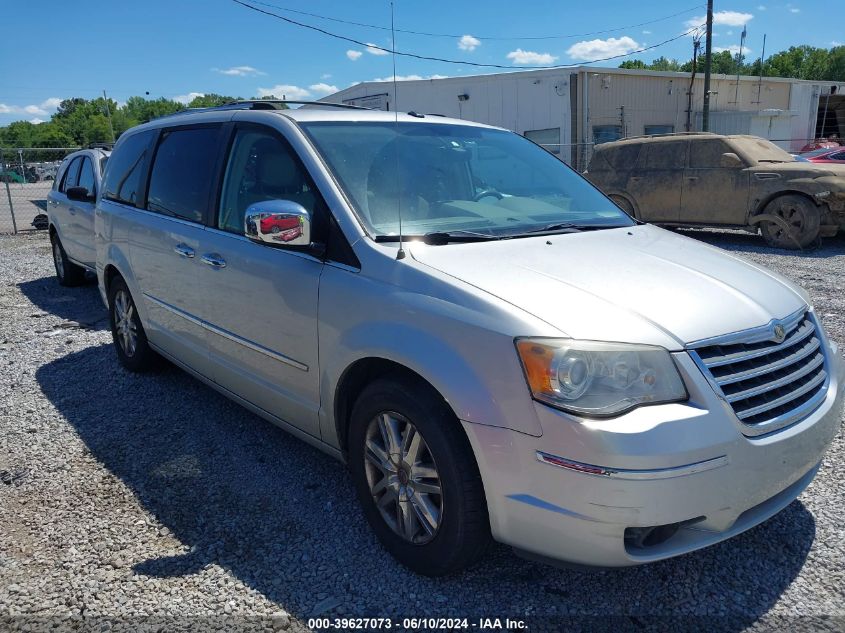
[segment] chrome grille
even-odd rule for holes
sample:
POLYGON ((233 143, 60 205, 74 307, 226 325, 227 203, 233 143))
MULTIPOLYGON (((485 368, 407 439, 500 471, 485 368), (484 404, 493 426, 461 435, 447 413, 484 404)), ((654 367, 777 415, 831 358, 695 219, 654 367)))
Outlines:
POLYGON ((803 311, 778 322, 773 322, 767 326, 693 344, 690 353, 717 391, 731 406, 738 419, 747 427, 746 435, 758 435, 780 429, 801 419, 813 411, 824 399, 828 382, 826 359, 818 326, 812 314, 803 311), (783 339, 778 342, 775 332, 776 325, 783 325, 783 339))

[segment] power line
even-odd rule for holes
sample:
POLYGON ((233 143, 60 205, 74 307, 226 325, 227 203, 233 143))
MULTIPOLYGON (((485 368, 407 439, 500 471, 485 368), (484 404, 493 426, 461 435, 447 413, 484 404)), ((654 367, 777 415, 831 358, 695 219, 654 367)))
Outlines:
POLYGON ((330 37, 386 53, 423 60, 485 68, 510 69, 550 69, 574 67, 595 63, 609 61, 648 51, 685 37, 692 33, 702 25, 698 25, 681 34, 658 43, 622 54, 615 55, 593 60, 570 64, 548 65, 522 65, 518 66, 475 62, 428 56, 408 52, 396 51, 325 30, 319 27, 303 23, 260 8, 239 0, 232 0, 233 2, 253 11, 270 16, 291 24, 321 33, 330 37))
MULTIPOLYGON (((700 4, 673 14, 636 24, 593 32, 572 34, 536 36, 472 36, 480 40, 494 41, 521 40, 542 40, 565 39, 598 35, 617 32, 649 25, 683 15, 705 7, 705 5, 700 4)), ((343 24, 386 31, 390 31, 389 27, 347 20, 289 8, 270 3, 257 0, 251 0, 252 4, 273 8, 288 13, 307 16, 343 24)), ((428 32, 400 29, 396 28, 396 32, 422 36, 450 38, 461 38, 465 33, 457 34, 428 32)))

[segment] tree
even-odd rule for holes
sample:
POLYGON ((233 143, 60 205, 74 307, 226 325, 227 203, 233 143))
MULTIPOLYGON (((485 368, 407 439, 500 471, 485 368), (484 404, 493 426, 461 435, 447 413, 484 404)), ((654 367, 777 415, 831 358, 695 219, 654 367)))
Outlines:
POLYGON ((211 93, 195 97, 188 105, 189 108, 217 107, 235 101, 242 100, 241 98, 211 93))

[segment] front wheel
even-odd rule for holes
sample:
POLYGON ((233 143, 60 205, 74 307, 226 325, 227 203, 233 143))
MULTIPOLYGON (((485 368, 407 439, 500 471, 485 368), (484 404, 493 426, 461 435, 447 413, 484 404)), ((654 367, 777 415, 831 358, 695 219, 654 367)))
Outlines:
POLYGON ((468 440, 453 413, 434 390, 422 381, 409 379, 393 380, 382 379, 370 384, 359 397, 353 409, 349 438, 349 463, 355 485, 367 519, 383 546, 400 562, 415 572, 430 576, 440 576, 458 571, 470 565, 482 555, 490 541, 489 520, 480 474, 468 440))
POLYGON ((157 367, 159 358, 149 345, 134 301, 126 283, 122 278, 118 277, 111 282, 109 290, 109 307, 112 336, 118 358, 122 365, 133 372, 144 372, 157 367))
POLYGON ((59 284, 63 286, 77 286, 83 284, 85 280, 85 270, 69 260, 57 234, 54 232, 50 237, 53 260, 56 274, 59 284))
POLYGON ((791 194, 777 197, 766 205, 763 214, 767 217, 760 222, 760 226, 762 235, 768 245, 776 248, 795 249, 802 249, 813 245, 819 238, 821 219, 819 209, 810 201, 802 196, 791 194))

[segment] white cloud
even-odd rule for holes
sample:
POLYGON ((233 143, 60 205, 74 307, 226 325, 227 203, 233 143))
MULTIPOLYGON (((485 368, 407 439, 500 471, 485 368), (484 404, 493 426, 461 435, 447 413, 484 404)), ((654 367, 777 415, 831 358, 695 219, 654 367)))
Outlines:
POLYGON ((258 95, 262 97, 273 96, 290 100, 304 100, 312 96, 311 92, 307 89, 293 85, 279 84, 269 88, 258 87, 258 95))
POLYGON ((61 103, 62 99, 56 97, 52 97, 45 100, 39 104, 32 104, 24 106, 11 105, 0 103, 0 114, 26 114, 40 117, 49 115, 51 111, 55 111, 61 103))
POLYGON ((757 6, 757 10, 761 11, 765 11, 767 8, 766 6, 761 4, 757 6))
POLYGON ((332 77, 332 74, 330 73, 323 73, 320 78, 324 80, 332 77))
POLYGON ((38 115, 45 115, 48 113, 44 109, 39 106, 35 105, 28 105, 24 107, 23 106, 22 111, 27 114, 38 115))
POLYGON ((36 117, 31 119, 30 118, 29 122, 36 125, 39 124, 46 122, 42 119, 36 117))
POLYGON ((597 39, 579 42, 571 46, 566 52, 571 58, 579 60, 587 60, 603 58, 627 54, 640 48, 640 44, 628 36, 623 36, 619 38, 597 39))
POLYGON ((733 30, 730 30, 726 32, 727 33, 725 34, 729 36, 734 34, 733 30))
MULTIPOLYGON (((448 76, 444 75, 435 74, 427 76, 423 76, 415 74, 409 75, 396 75, 396 81, 416 81, 420 80, 443 79, 448 78, 448 76)), ((375 82, 393 82, 393 75, 385 77, 372 79, 375 82)))
MULTIPOLYGON (((740 45, 731 45, 726 47, 713 47, 713 51, 717 53, 727 51, 733 55, 737 55, 740 50, 740 45)), ((744 46, 742 50, 743 57, 751 52, 750 48, 744 46)))
POLYGON ((651 35, 652 33, 652 31, 648 30, 643 30, 642 33, 644 35, 651 35))
POLYGON ((361 57, 363 53, 359 51, 350 49, 346 51, 346 55, 350 60, 355 61, 361 57))
POLYGON ((173 100, 186 105, 192 101, 195 97, 201 97, 205 95, 205 93, 195 92, 191 92, 186 94, 173 97, 173 100))
POLYGON ((789 8, 789 12, 796 14, 801 12, 799 8, 791 7, 793 8, 789 8))
POLYGON ((326 95, 338 92, 339 89, 335 85, 331 85, 321 82, 309 86, 309 90, 319 94, 326 95))
POLYGON ((239 66, 231 67, 226 69, 214 68, 212 70, 221 74, 231 76, 239 76, 243 77, 250 76, 266 75, 266 73, 253 67, 244 65, 245 66, 239 66))
POLYGON ((378 56, 389 55, 388 51, 377 45, 372 43, 367 43, 366 51, 371 54, 378 56))
MULTIPOLYGON (((716 25, 730 26, 734 27, 739 26, 743 26, 749 21, 753 19, 753 14, 733 11, 719 11, 713 13, 713 24, 716 25)), ((706 22, 706 16, 696 16, 685 22, 687 29, 696 27, 706 22)))
POLYGON ((467 34, 461 37, 458 41, 457 45, 459 49, 467 51, 474 51, 477 47, 481 45, 481 41, 471 35, 467 34))
POLYGON ((559 58, 548 53, 539 53, 531 51, 526 51, 519 48, 508 53, 506 57, 514 63, 523 65, 530 64, 534 65, 539 64, 551 64, 559 58))
POLYGON ((40 104, 40 107, 46 110, 53 110, 57 109, 60 104, 62 99, 56 97, 52 97, 47 99, 40 104))

